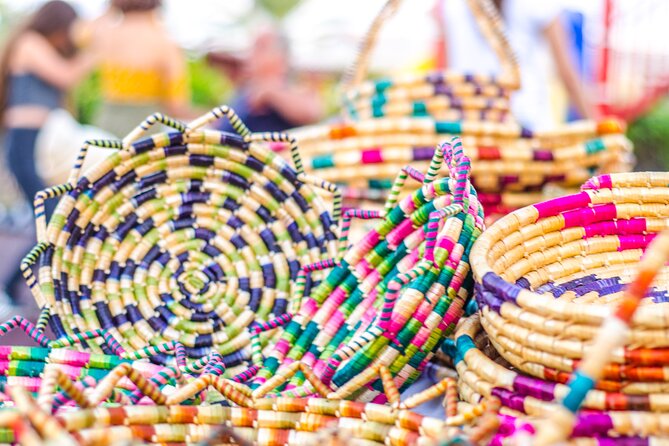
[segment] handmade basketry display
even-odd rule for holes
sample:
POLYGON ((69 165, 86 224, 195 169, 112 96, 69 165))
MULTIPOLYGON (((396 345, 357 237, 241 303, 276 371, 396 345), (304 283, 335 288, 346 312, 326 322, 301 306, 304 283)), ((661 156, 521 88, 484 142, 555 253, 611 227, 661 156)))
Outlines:
POLYGON ((443 341, 453 330, 468 298, 472 284, 468 253, 483 227, 483 211, 468 180, 469 160, 463 155, 461 142, 455 138, 452 145, 445 144, 436 151, 427 173, 423 174, 411 168, 404 169, 399 175, 384 212, 347 211, 343 220, 342 236, 346 238, 351 217, 382 219, 364 238, 342 253, 339 261, 323 262, 308 268, 305 272, 318 268, 334 268, 320 285, 296 299, 301 305, 272 349, 253 363, 262 365, 252 384, 258 394, 271 387, 275 396, 310 396, 318 390, 299 372, 288 381, 284 375, 295 372, 295 367, 305 365, 328 386, 333 396, 354 392, 356 400, 382 402, 381 381, 376 379, 367 385, 378 366, 383 365, 398 379, 398 385, 403 389, 413 382, 443 341), (398 194, 409 175, 422 184, 421 188, 399 200, 398 194), (450 178, 435 178, 443 163, 449 167, 450 178), (287 381, 284 386, 276 386, 277 380, 287 381))
MULTIPOLYGON (((476 322, 463 327, 457 340, 461 393, 474 402, 478 395, 496 394, 513 413, 552 417, 556 426, 571 426, 564 413, 574 413, 582 404, 586 410, 576 420, 575 436, 611 436, 611 442, 633 445, 635 436, 647 436, 668 441, 667 423, 669 380, 665 371, 668 359, 667 316, 667 270, 662 267, 665 257, 649 252, 642 258, 642 254, 655 235, 669 226, 669 173, 631 173, 598 176, 587 182, 580 193, 551 200, 518 210, 501 219, 482 235, 472 251, 472 264, 476 281, 476 300, 481 310, 480 321, 494 349, 484 354, 475 347, 476 322), (563 401, 565 409, 558 410, 554 400, 563 401), (570 387, 565 385, 574 372, 570 387), (624 287, 632 283, 625 295, 624 287)), ((666 250, 666 240, 656 248, 666 250)), ((569 434, 558 428, 558 434, 569 434)))
MULTIPOLYGON (((249 328, 268 320, 274 329, 291 318, 287 311, 299 271, 303 266, 337 255, 337 224, 340 202, 337 188, 303 173, 301 160, 293 139, 283 133, 251 133, 229 107, 220 107, 187 125, 155 113, 121 141, 88 141, 83 147, 67 183, 38 193, 35 199, 38 243, 21 266, 38 305, 48 311, 50 326, 58 338, 98 329, 113 336, 124 350, 132 351, 172 342, 182 345, 187 358, 200 358, 213 351, 219 352, 228 368, 240 365, 251 356, 249 328), (89 145, 117 149, 106 160, 80 177, 80 170, 89 145), (266 141, 282 141, 291 144, 295 168, 268 149, 266 141), (202 129, 205 124, 220 118, 228 118, 238 134, 202 129), (44 200, 63 195, 47 227, 44 211, 44 200), (177 129, 172 133, 161 133, 137 140, 155 122, 177 129), (314 188, 322 188, 334 194, 334 214, 330 213, 314 188), (38 280, 34 277, 30 266, 40 258, 38 280)), ((112 353, 106 346, 86 340, 82 344, 92 352, 112 353)))
MULTIPOLYGON (((401 402, 397 388, 387 370, 383 368, 382 375, 388 399, 395 402, 393 406, 320 398, 265 398, 253 399, 238 391, 226 391, 224 403, 194 406, 171 404, 160 406, 129 406, 103 407, 73 411, 62 410, 54 416, 18 385, 10 389, 14 408, 0 410, 0 441, 4 443, 16 443, 28 445, 44 445, 49 444, 97 446, 131 444, 209 445, 228 444, 281 445, 313 445, 341 437, 341 444, 388 445, 407 446, 433 443, 438 440, 445 445, 465 445, 476 444, 493 434, 498 424, 493 412, 499 408, 497 399, 491 399, 459 412, 452 395, 456 385, 452 378, 445 378, 434 386, 401 402), (410 410, 427 400, 440 396, 445 392, 448 397, 445 401, 448 418, 444 421, 419 415, 410 410)), ((189 387, 198 391, 204 387, 195 382, 189 387)))
POLYGON ((296 129, 291 132, 299 142, 307 171, 316 172, 324 179, 345 186, 345 198, 377 198, 379 189, 388 189, 395 171, 409 162, 419 169, 431 159, 435 144, 454 135, 461 137, 472 162, 472 183, 477 189, 487 214, 505 214, 512 210, 544 199, 543 190, 547 185, 556 185, 562 188, 576 188, 594 174, 627 171, 631 166, 631 144, 624 134, 624 127, 620 122, 612 120, 576 122, 547 131, 535 131, 522 127, 510 116, 502 120, 493 118, 487 113, 453 115, 453 100, 443 98, 462 90, 472 95, 469 100, 478 103, 487 103, 490 88, 503 95, 519 85, 518 67, 503 31, 500 18, 491 2, 486 0, 470 0, 469 4, 481 28, 501 60, 502 74, 496 79, 459 73, 441 72, 418 77, 362 83, 371 46, 380 25, 396 7, 397 0, 390 0, 363 43, 363 50, 353 69, 352 81, 345 84, 347 102, 355 104, 370 102, 367 106, 354 105, 354 120, 345 120, 341 123, 317 125, 296 129), (429 107, 430 102, 424 96, 444 105, 446 112, 442 113, 429 107), (410 101, 402 106, 395 106, 393 101, 410 101), (387 112, 390 108, 412 112, 387 112), (380 102, 385 108, 379 112, 380 102))

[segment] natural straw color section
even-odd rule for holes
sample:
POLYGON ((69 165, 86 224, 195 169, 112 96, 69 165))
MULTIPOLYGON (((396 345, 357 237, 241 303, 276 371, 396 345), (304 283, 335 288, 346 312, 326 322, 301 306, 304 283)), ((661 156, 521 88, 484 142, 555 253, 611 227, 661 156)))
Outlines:
MULTIPOLYGON (((305 174, 294 139, 282 133, 252 134, 228 106, 220 107, 187 125, 158 114, 151 116, 122 141, 88 141, 84 146, 67 183, 38 193, 35 198, 38 244, 26 258, 22 270, 39 306, 50 311, 50 325, 57 337, 74 336, 82 332, 100 329, 116 338, 123 349, 131 351, 171 342, 181 343, 188 358, 200 358, 215 350, 231 368, 251 358, 249 326, 266 321, 275 321, 273 329, 289 320, 288 308, 299 271, 305 265, 333 257, 337 252, 337 224, 340 200, 336 187, 305 174), (89 145, 118 149, 103 162, 80 177, 80 169, 89 145), (284 142, 290 145, 295 168, 266 148, 268 142, 284 142), (210 121, 228 118, 238 134, 203 129, 210 121), (44 213, 44 199, 63 196, 47 228, 44 213), (170 126, 177 130, 137 140, 155 122, 170 126), (335 195, 333 215, 314 189, 322 188, 335 195), (32 274, 30 266, 40 258, 39 281, 32 274)), ((93 352, 111 351, 91 341, 86 346, 93 352)))
MULTIPOLYGON (((518 210, 499 220, 481 236, 471 252, 476 282, 476 299, 481 311, 481 323, 495 349, 515 371, 503 372, 504 367, 493 373, 483 356, 466 360, 468 370, 489 374, 487 380, 518 392, 523 385, 529 395, 545 401, 564 401, 564 408, 526 399, 504 399, 502 404, 532 415, 563 415, 545 424, 536 441, 547 445, 552 434, 565 438, 582 400, 585 408, 600 411, 620 422, 610 429, 621 434, 669 436, 669 430, 663 427, 646 429, 635 423, 632 429, 624 427, 625 411, 636 411, 654 423, 669 412, 669 338, 666 333, 669 314, 664 304, 669 300, 669 270, 663 267, 667 239, 659 236, 654 248, 643 254, 657 234, 669 227, 669 173, 632 173, 599 176, 587 182, 580 193, 551 200, 518 210), (518 375, 518 370, 534 377, 518 375), (514 384, 517 379, 525 384, 514 384)), ((473 381, 466 385, 478 392, 473 381)))
POLYGON ((380 222, 361 240, 344 252, 339 261, 315 265, 333 269, 320 285, 304 295, 299 310, 288 324, 274 347, 267 355, 253 383, 260 389, 277 388, 276 396, 309 396, 317 390, 300 373, 278 388, 275 382, 299 362, 308 366, 315 376, 334 389, 333 395, 354 391, 357 400, 385 402, 381 379, 367 384, 376 367, 383 364, 397 380, 402 390, 414 381, 444 339, 454 329, 470 293, 471 275, 468 258, 471 247, 483 228, 483 213, 469 180, 469 160, 463 153, 461 142, 456 138, 452 144, 441 145, 425 174, 408 167, 400 173, 383 212, 352 212, 345 215, 342 233, 347 233, 350 217, 381 218, 380 222), (409 176, 421 184, 421 188, 397 201, 397 195, 409 176), (435 178, 443 163, 450 172, 450 178, 435 178))
POLYGON ((628 284, 616 309, 603 323, 595 338, 587 356, 585 356, 570 380, 568 394, 563 398, 561 407, 549 415, 548 419, 539 423, 535 441, 537 445, 550 445, 562 441, 570 435, 575 421, 575 416, 587 395, 602 378, 604 370, 612 355, 612 351, 622 347, 633 316, 636 312, 642 299, 646 296, 647 292, 669 259, 669 230, 665 230, 656 237, 640 260, 637 274, 633 281, 628 284))

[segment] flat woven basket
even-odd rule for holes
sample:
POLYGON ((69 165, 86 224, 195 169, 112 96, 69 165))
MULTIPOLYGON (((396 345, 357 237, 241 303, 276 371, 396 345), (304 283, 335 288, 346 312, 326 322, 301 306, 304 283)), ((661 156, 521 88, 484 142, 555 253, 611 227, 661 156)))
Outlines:
POLYGON ((181 388, 176 393, 196 393, 203 390, 220 391, 221 400, 216 404, 182 405, 171 403, 174 397, 168 397, 162 405, 116 405, 83 409, 75 411, 62 409, 53 416, 43 398, 36 400, 20 385, 9 389, 13 406, 0 409, 0 442, 27 445, 49 445, 116 446, 136 444, 184 445, 189 444, 210 445, 231 444, 269 446, 274 445, 293 445, 340 444, 412 446, 438 442, 445 445, 475 445, 494 434, 498 424, 495 412, 500 406, 494 398, 473 406, 458 409, 454 379, 447 377, 432 387, 400 403, 398 391, 386 369, 382 373, 388 399, 396 403, 392 406, 319 398, 252 398, 245 391, 231 389, 232 382, 219 377, 213 379, 203 376, 181 388), (419 415, 410 409, 445 393, 448 417, 445 421, 419 415))
MULTIPOLYGON (((251 358, 249 327, 269 320, 275 327, 287 321, 290 296, 294 295, 297 276, 303 266, 337 255, 337 225, 340 201, 336 187, 305 174, 293 139, 282 133, 252 134, 229 107, 222 106, 187 125, 158 114, 151 116, 122 141, 88 141, 83 147, 67 183, 38 193, 35 199, 38 244, 26 258, 21 268, 38 304, 50 318, 50 327, 59 339, 98 329, 110 334, 129 352, 173 342, 181 344, 188 358, 200 358, 213 351, 220 353, 229 369, 251 358), (106 160, 80 177, 80 170, 89 145, 117 149, 106 160), (282 141, 291 145, 295 168, 267 148, 267 141, 282 141), (219 118, 228 118, 238 134, 202 129, 208 123, 219 118), (63 195, 47 227, 44 212, 44 199, 63 195), (321 187, 334 194, 335 213, 331 214, 315 190, 321 187), (137 140, 155 122, 177 129, 137 140), (31 265, 39 259, 38 280, 33 275, 31 265)), ((112 353, 108 347, 84 339, 83 346, 94 352, 112 353)), ((262 332, 261 341, 265 343, 270 335, 262 332)))
POLYGON ((297 366, 306 365, 327 385, 331 396, 353 393, 354 398, 361 401, 385 402, 380 379, 369 382, 379 366, 384 366, 397 378, 400 389, 404 389, 414 381, 443 341, 453 331, 471 292, 472 280, 468 257, 471 247, 483 228, 483 211, 468 178, 470 161, 463 154, 461 142, 456 139, 439 147, 426 174, 407 167, 399 175, 383 212, 348 211, 344 216, 342 234, 345 238, 352 217, 382 219, 366 236, 344 252, 338 261, 322 262, 306 269, 332 268, 330 274, 310 292, 294 299, 301 305, 277 342, 253 363, 262 366, 251 384, 258 394, 271 387, 275 396, 310 396, 317 391, 300 372, 285 380, 285 375, 294 373, 297 366), (399 200, 397 195, 408 177, 422 184, 419 189, 399 200), (434 178, 442 163, 448 167, 450 177, 434 178), (276 379, 288 382, 282 386, 276 386, 276 379))
POLYGON ((478 190, 487 215, 503 214, 546 198, 544 188, 554 185, 564 189, 575 189, 594 174, 627 171, 631 166, 631 144, 624 134, 624 125, 614 120, 576 122, 547 131, 534 131, 520 126, 506 110, 503 120, 491 115, 490 108, 506 109, 499 105, 489 104, 492 99, 508 102, 509 93, 519 85, 519 72, 516 60, 504 34, 502 22, 490 0, 470 0, 469 4, 480 27, 501 61, 502 73, 495 79, 473 74, 443 72, 363 83, 367 64, 378 31, 396 8, 400 0, 389 0, 363 42, 360 54, 349 75, 344 79, 345 99, 353 107, 351 117, 339 123, 302 127, 291 132, 299 142, 306 170, 343 187, 345 199, 378 199, 380 190, 391 188, 393 174, 406 163, 422 169, 431 159, 435 144, 454 135, 461 137, 472 162, 472 183, 478 190), (482 110, 457 111, 469 103, 488 104, 482 110))
MULTIPOLYGON (((641 256, 656 234, 669 226, 669 173, 631 173, 598 176, 586 183, 580 193, 551 200, 518 210, 501 219, 480 237, 472 251, 472 264, 476 280, 476 300, 481 310, 480 321, 498 355, 507 366, 494 364, 495 357, 460 351, 459 356, 466 365, 458 368, 470 389, 466 394, 490 392, 495 385, 512 391, 501 398, 504 405, 533 416, 551 413, 551 400, 564 400, 564 406, 575 412, 581 405, 587 410, 582 416, 587 418, 575 432, 592 435, 654 436, 668 441, 669 379, 665 367, 669 365, 667 327, 668 273, 661 259, 652 275, 645 273, 644 264, 657 256, 641 256), (636 275, 639 267, 642 284, 631 286, 629 293, 636 293, 638 304, 623 291, 636 275), (581 394, 568 397, 567 382, 573 372, 572 387, 576 386, 581 394), (606 320, 601 336, 599 326, 606 320)), ((466 350, 475 345, 464 337, 460 347, 466 350)))

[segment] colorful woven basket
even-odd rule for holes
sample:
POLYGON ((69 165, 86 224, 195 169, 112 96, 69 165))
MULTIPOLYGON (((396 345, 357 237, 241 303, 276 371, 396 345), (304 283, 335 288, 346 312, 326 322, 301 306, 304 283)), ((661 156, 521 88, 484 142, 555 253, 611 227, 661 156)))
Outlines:
POLYGON ((364 81, 368 76, 368 68, 380 31, 385 23, 393 16, 401 4, 401 0, 388 0, 371 25, 360 46, 355 62, 349 67, 342 80, 346 112, 355 119, 365 119, 385 117, 407 117, 430 116, 439 121, 474 121, 497 122, 514 121, 510 112, 510 93, 520 87, 520 72, 516 57, 505 34, 503 22, 491 2, 476 0, 468 3, 480 31, 499 59, 501 71, 498 76, 448 71, 438 71, 422 75, 407 75, 370 81, 364 81))
MULTIPOLYGON (((277 386, 275 380, 280 380, 302 363, 333 390, 331 396, 354 392, 354 398, 363 401, 383 402, 382 383, 378 379, 367 385, 379 365, 387 366, 402 390, 414 381, 446 336, 452 333, 470 293, 472 282, 468 253, 483 227, 483 211, 468 180, 469 160, 463 155, 461 142, 455 138, 453 145, 445 144, 436 152, 426 175, 408 167, 400 173, 383 212, 348 211, 344 216, 342 230, 344 241, 352 218, 381 218, 380 222, 360 241, 344 252, 339 261, 322 262, 306 269, 334 268, 321 284, 302 297, 300 307, 264 360, 259 354, 253 364, 263 364, 253 383, 256 395, 271 387, 277 396, 309 396, 317 391, 299 372, 283 386, 277 386), (421 183, 421 188, 398 201, 398 193, 409 176, 421 183), (450 170, 450 178, 434 178, 443 163, 450 170)), ((306 273, 300 282, 306 283, 306 273)))
MULTIPOLYGON (((340 195, 334 186, 305 174, 293 138, 281 133, 252 134, 228 107, 222 106, 187 125, 158 114, 151 116, 122 141, 88 141, 83 147, 67 183, 38 193, 35 199, 38 244, 25 259, 22 270, 39 306, 48 310, 51 328, 58 338, 98 329, 112 335, 126 351, 173 342, 181 343, 188 358, 201 358, 213 350, 221 354, 227 367, 242 365, 250 356, 250 337, 248 328, 267 320, 278 326, 290 319, 287 311, 300 269, 306 265, 336 256, 340 195), (79 173, 89 145, 119 150, 80 178, 79 173), (291 145, 295 169, 267 148, 267 141, 283 141, 291 145), (205 124, 220 118, 228 118, 238 134, 201 129, 205 124), (44 200, 63 195, 47 228, 44 212, 44 200), (136 141, 155 122, 177 129, 136 141), (322 188, 335 195, 335 212, 331 214, 314 188, 322 188), (39 281, 33 276, 31 265, 40 258, 39 281)), ((112 353, 105 345, 83 341, 90 351, 112 353)), ((261 342, 267 342, 267 334, 263 332, 261 342)))
POLYGON ((519 82, 518 67, 503 31, 500 18, 490 0, 470 0, 469 4, 481 28, 502 61, 503 73, 494 79, 479 75, 445 72, 433 73, 423 76, 362 83, 370 51, 381 23, 389 17, 399 0, 389 0, 364 42, 360 57, 354 66, 350 82, 345 82, 348 102, 353 104, 353 120, 306 127, 290 131, 299 142, 307 171, 314 172, 324 179, 343 186, 345 199, 374 199, 379 197, 378 189, 389 189, 395 172, 406 164, 423 169, 431 158, 436 144, 455 135, 461 137, 472 162, 472 183, 478 190, 487 215, 504 215, 510 211, 547 198, 544 188, 556 185, 571 192, 594 174, 627 171, 631 166, 631 144, 625 136, 623 123, 612 120, 575 122, 549 131, 533 131, 519 125, 508 112, 499 112, 504 118, 491 115, 492 111, 506 110, 510 90, 517 87, 519 82), (463 107, 470 104, 488 104, 483 108, 460 113, 452 107, 463 107), (503 105, 490 104, 491 98, 502 95, 503 105), (441 104, 443 111, 432 104, 441 104))
POLYGON ((128 444, 211 445, 218 444, 291 445, 316 445, 334 436, 343 439, 343 444, 411 446, 437 442, 446 445, 464 445, 477 444, 495 432, 498 423, 494 412, 499 406, 495 398, 459 412, 454 398, 455 384, 453 378, 445 378, 436 385, 400 403, 398 391, 386 369, 382 369, 388 399, 396 402, 393 407, 374 404, 319 398, 263 398, 252 400, 241 393, 227 392, 228 399, 222 404, 187 406, 171 404, 163 406, 121 406, 59 412, 55 417, 51 415, 20 386, 12 387, 10 391, 15 408, 0 410, 0 442, 30 445, 45 445, 49 444, 99 446, 128 444), (446 408, 449 417, 444 421, 419 415, 410 409, 428 400, 439 396, 447 393, 446 408), (232 408, 227 401, 236 404, 232 408))
POLYGON ((475 395, 496 394, 508 408, 533 416, 563 415, 554 425, 569 426, 564 414, 579 409, 582 399, 585 411, 577 421, 574 436, 622 436, 614 442, 635 445, 634 436, 650 436, 666 440, 669 436, 667 425, 669 378, 665 370, 669 362, 667 328, 668 273, 655 253, 641 256, 655 235, 669 226, 669 173, 632 173, 599 176, 587 182, 580 193, 551 200, 518 210, 501 219, 480 237, 472 251, 472 264, 476 280, 476 299, 481 310, 480 321, 497 353, 488 356, 476 351, 474 340, 476 328, 467 328, 458 340, 461 382, 466 399, 476 400, 475 395), (638 267, 642 273, 626 295, 622 290, 637 274, 638 267), (551 401, 564 399, 566 412, 551 401), (565 385, 573 371, 572 391, 565 385), (504 360, 502 365, 494 363, 497 354, 504 360), (606 319, 618 304, 614 319, 606 319), (606 320, 602 335, 597 335, 600 326, 606 320), (646 266, 652 259, 655 270, 646 266), (655 273, 658 279, 650 286, 655 273))

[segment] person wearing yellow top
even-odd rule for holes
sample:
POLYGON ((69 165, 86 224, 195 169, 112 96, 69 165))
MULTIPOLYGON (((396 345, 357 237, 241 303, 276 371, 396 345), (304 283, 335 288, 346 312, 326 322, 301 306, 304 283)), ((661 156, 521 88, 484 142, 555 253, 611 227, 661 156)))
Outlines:
POLYGON ((100 55, 99 70, 101 82, 102 103, 94 124, 116 135, 122 137, 147 116, 157 110, 177 118, 186 118, 191 115, 186 63, 183 52, 170 38, 158 14, 162 0, 111 0, 111 9, 96 32, 96 45, 100 55))

